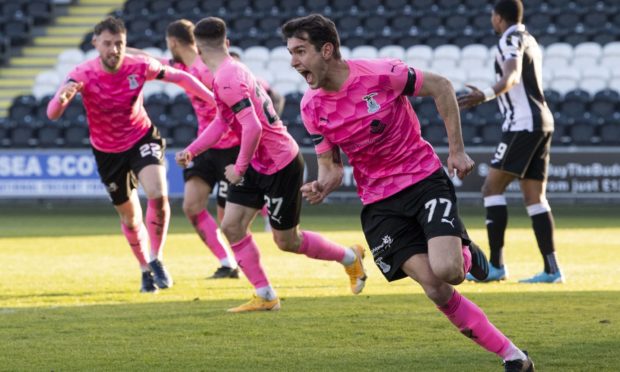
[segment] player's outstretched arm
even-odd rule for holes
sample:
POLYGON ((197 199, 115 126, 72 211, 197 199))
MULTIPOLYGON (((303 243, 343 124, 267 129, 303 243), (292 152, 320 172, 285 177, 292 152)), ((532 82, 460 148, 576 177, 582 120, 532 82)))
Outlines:
POLYGON ((481 89, 475 86, 466 84, 470 91, 469 93, 462 95, 458 97, 458 104, 460 108, 467 109, 488 101, 495 99, 499 95, 506 93, 515 85, 519 83, 521 74, 521 64, 520 59, 513 58, 505 61, 504 64, 503 71, 505 72, 501 79, 491 86, 481 89))
POLYGON ((60 118, 64 112, 66 108, 77 93, 83 89, 83 82, 68 81, 66 84, 59 88, 55 95, 52 99, 48 104, 47 111, 47 115, 50 120, 56 120, 60 118))
POLYGON ((204 101, 210 102, 215 106, 215 101, 213 92, 203 85, 200 81, 190 74, 178 69, 168 66, 162 79, 162 80, 173 83, 183 88, 185 91, 197 96, 204 101))
POLYGON ((341 185, 344 172, 339 148, 335 146, 329 151, 317 155, 318 167, 318 179, 314 181, 304 184, 301 188, 302 196, 311 204, 320 204, 330 193, 341 185))
POLYGON ((439 113, 444 121, 447 133, 449 146, 449 156, 447 161, 448 171, 451 177, 456 173, 459 178, 463 178, 473 170, 474 166, 474 162, 465 152, 461 129, 460 114, 454 90, 451 83, 445 78, 436 74, 425 72, 423 84, 419 95, 424 96, 433 96, 439 113))
MULTIPOLYGON (((207 150, 217 143, 228 127, 218 114, 216 117, 196 139, 184 149, 181 159, 185 159, 185 167, 192 158, 207 150)), ((183 165, 177 158, 177 163, 183 167, 183 165)))

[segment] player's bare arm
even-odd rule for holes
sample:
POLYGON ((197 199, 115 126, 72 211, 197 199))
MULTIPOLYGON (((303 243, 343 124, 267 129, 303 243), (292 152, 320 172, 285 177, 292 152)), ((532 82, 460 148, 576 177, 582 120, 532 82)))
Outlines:
POLYGON ((506 93, 515 85, 519 83, 521 74, 521 60, 516 58, 509 59, 504 62, 504 76, 491 87, 481 89, 475 86, 467 84, 466 85, 471 91, 468 93, 458 97, 458 103, 460 108, 465 109, 473 107, 493 99, 497 96, 506 93))
POLYGON ((474 166, 474 162, 465 152, 461 129, 460 114, 454 90, 451 83, 445 78, 436 74, 424 72, 424 81, 419 95, 424 96, 430 96, 434 98, 437 109, 445 124, 449 146, 449 156, 447 160, 448 171, 450 176, 456 174, 459 178, 463 178, 473 170, 474 166))
POLYGON ((341 185, 344 171, 339 147, 335 147, 330 150, 317 155, 318 167, 318 179, 314 181, 304 184, 301 188, 302 196, 311 204, 320 204, 330 193, 341 185))
POLYGON ((235 169, 235 165, 234 164, 230 164, 225 167, 225 173, 224 173, 226 178, 231 184, 235 185, 239 184, 242 180, 243 176, 238 173, 235 169))

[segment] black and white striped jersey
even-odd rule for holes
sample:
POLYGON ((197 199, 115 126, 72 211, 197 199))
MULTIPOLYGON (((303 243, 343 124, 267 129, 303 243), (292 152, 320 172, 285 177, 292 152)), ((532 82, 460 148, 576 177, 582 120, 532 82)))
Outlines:
POLYGON ((505 132, 510 131, 552 131, 554 124, 553 116, 544 98, 542 82, 542 53, 534 37, 528 32, 523 24, 515 24, 507 29, 500 38, 496 49, 495 70, 498 81, 503 75, 503 69, 504 61, 514 58, 519 58, 523 61, 520 82, 512 87, 508 92, 497 97, 500 110, 505 119, 501 129, 505 132))

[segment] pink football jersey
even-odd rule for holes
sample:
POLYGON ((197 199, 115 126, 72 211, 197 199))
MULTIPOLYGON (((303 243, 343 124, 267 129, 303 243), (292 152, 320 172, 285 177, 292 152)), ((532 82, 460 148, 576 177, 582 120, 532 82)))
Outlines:
POLYGON ((217 104, 219 119, 228 124, 242 141, 241 153, 243 153, 242 123, 237 119, 236 114, 249 107, 254 111, 261 125, 261 133, 259 142, 250 163, 257 172, 264 174, 272 174, 282 169, 291 162, 299 152, 298 145, 288 133, 282 122, 276 114, 270 98, 246 66, 228 57, 218 69, 215 74, 213 86, 217 104))
POLYGON ((421 137, 420 124, 406 95, 416 95, 422 87, 423 75, 420 71, 409 67, 399 60, 387 59, 346 61, 351 72, 339 92, 331 92, 320 89, 306 91, 301 103, 301 113, 304 124, 314 140, 316 153, 323 153, 337 146, 346 154, 353 168, 359 196, 364 204, 369 204, 386 198, 424 179, 441 167, 441 162, 430 144, 421 137))
POLYGON ((82 82, 84 86, 81 93, 86 111, 90 134, 90 140, 93 147, 101 151, 115 153, 126 151, 145 135, 151 126, 151 122, 144 108, 142 88, 146 81, 155 79, 165 68, 159 61, 141 56, 127 55, 123 61, 122 65, 116 73, 107 72, 102 66, 99 56, 84 62, 75 67, 68 75, 68 81, 82 82))

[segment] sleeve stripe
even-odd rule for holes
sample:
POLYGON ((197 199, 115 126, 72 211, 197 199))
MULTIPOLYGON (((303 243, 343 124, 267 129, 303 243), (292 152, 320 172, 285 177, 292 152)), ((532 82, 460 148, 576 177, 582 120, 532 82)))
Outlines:
POLYGON ((311 134, 311 138, 315 146, 319 145, 323 140, 324 139, 323 135, 317 134, 311 134))
POLYGON ((252 106, 250 99, 246 97, 235 104, 231 107, 232 110, 235 114, 238 113, 245 108, 252 106))
POLYGON ((415 90, 416 81, 417 77, 414 69, 410 67, 409 66, 408 72, 407 81, 403 90, 402 95, 410 96, 414 94, 415 90))

